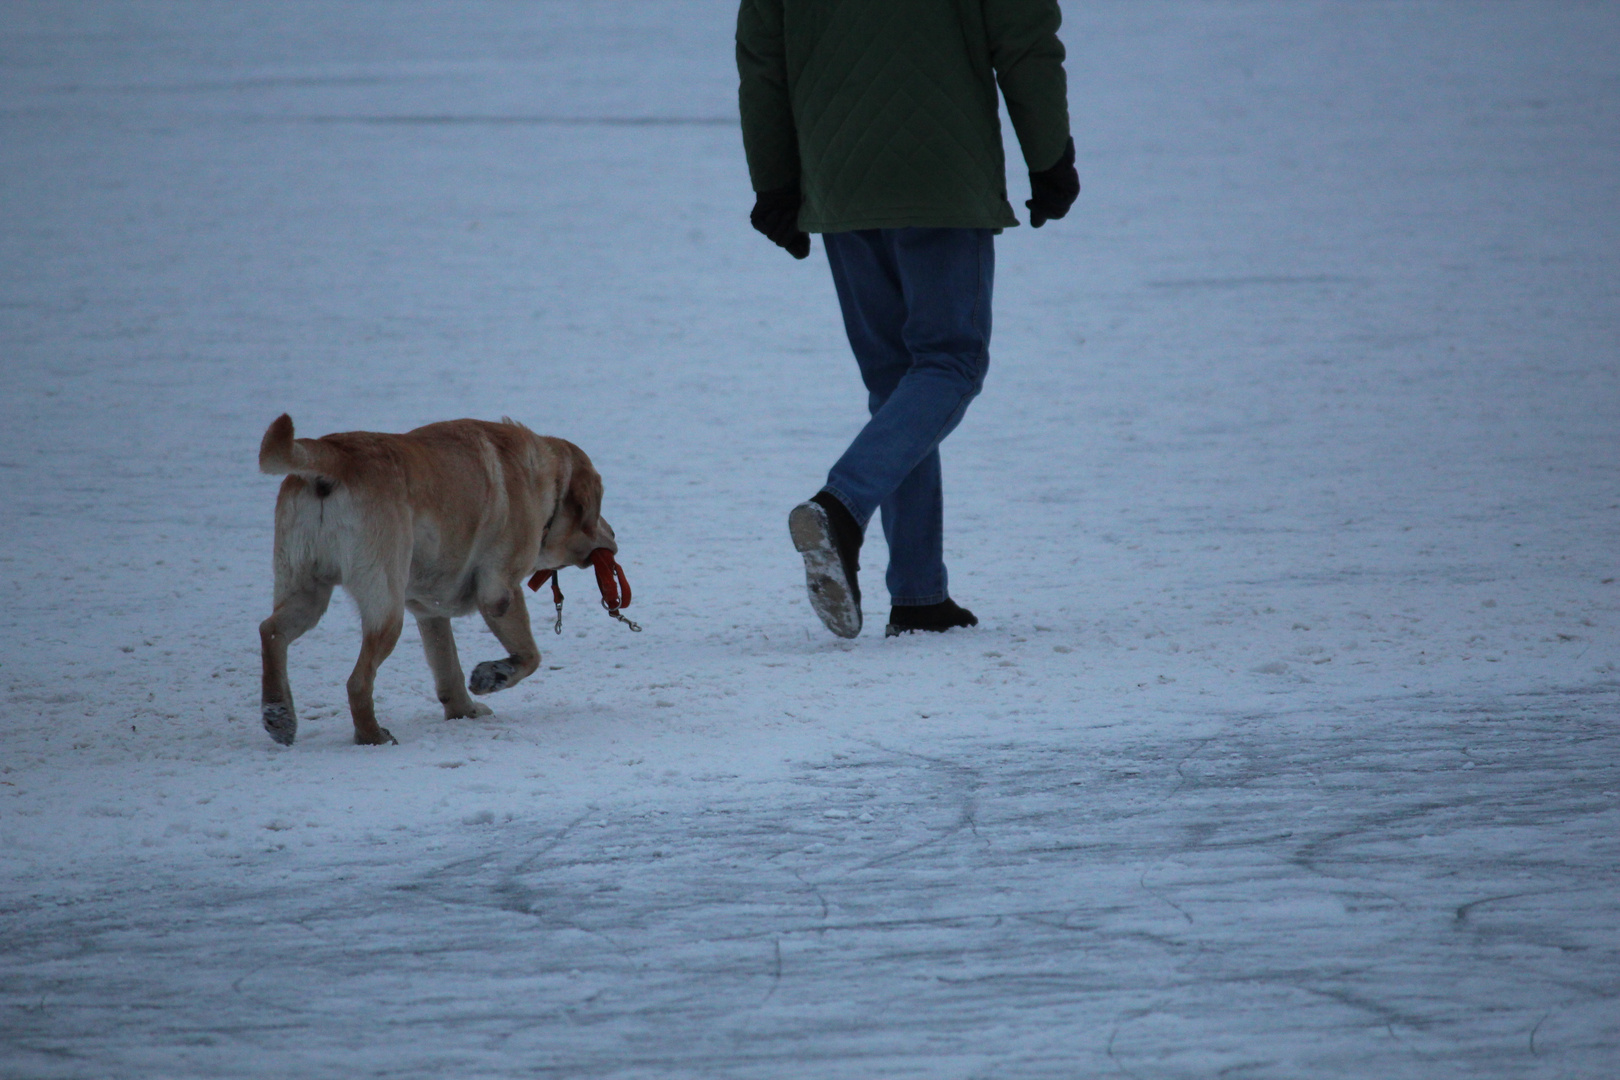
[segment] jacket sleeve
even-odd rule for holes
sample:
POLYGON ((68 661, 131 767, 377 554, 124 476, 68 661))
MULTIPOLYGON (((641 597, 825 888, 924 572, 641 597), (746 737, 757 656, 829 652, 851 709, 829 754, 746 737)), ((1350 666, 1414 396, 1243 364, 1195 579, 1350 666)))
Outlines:
POLYGON ((1057 35, 1062 18, 1057 0, 983 0, 983 11, 992 64, 1029 172, 1039 172, 1054 166, 1063 155, 1070 132, 1064 62, 1065 50, 1057 35))
POLYGON ((799 180, 800 170, 797 136, 789 95, 783 33, 782 0, 741 0, 736 33, 736 53, 739 76, 739 106, 745 153, 753 189, 757 192, 777 190, 799 180))

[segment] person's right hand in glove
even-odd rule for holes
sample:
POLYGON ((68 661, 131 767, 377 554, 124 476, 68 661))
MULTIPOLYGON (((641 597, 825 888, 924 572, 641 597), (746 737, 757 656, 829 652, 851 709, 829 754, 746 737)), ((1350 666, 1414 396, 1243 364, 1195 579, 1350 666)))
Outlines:
POLYGON ((796 182, 788 186, 770 191, 757 193, 756 202, 750 216, 752 226, 798 259, 808 258, 811 246, 809 236, 798 228, 798 215, 801 203, 800 185, 796 182))
POLYGON ((1081 186, 1075 166, 1075 152, 1072 136, 1067 142, 1063 155, 1055 165, 1043 171, 1030 173, 1031 198, 1025 202, 1030 211, 1030 225, 1038 229, 1048 220, 1060 219, 1064 217, 1080 192, 1081 186))

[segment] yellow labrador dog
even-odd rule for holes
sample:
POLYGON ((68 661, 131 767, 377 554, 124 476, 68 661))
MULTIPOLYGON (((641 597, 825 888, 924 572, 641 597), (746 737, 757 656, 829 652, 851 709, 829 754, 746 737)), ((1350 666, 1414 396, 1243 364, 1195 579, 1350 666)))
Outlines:
POLYGON ((292 744, 298 727, 287 674, 288 646, 320 621, 335 585, 342 584, 358 605, 363 635, 359 659, 346 684, 357 744, 381 744, 396 741, 374 716, 373 689, 376 670, 397 644, 406 610, 415 617, 446 719, 490 714, 471 698, 514 685, 538 669, 540 659, 520 585, 531 574, 535 588, 555 568, 592 565, 611 584, 617 545, 612 528, 600 516, 603 483, 584 451, 563 439, 538 436, 511 419, 496 423, 467 419, 431 424, 403 434, 353 432, 295 439, 292 419, 283 414, 266 430, 258 456, 261 472, 288 476, 280 487, 274 521, 274 613, 260 625, 263 668, 262 716, 264 727, 278 744, 292 744), (477 664, 465 687, 449 619, 477 609, 510 656, 477 664))

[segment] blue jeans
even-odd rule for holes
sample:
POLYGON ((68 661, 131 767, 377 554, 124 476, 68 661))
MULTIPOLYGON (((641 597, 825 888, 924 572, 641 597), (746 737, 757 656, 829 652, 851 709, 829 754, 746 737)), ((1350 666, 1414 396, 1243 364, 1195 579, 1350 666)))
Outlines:
POLYGON ((979 393, 988 367, 994 254, 991 229, 903 228, 827 233, 823 237, 849 340, 869 394, 870 420, 829 473, 825 488, 846 505, 863 528, 879 509, 890 558, 886 581, 893 605, 926 605, 949 598, 942 548, 943 511, 939 443, 958 425, 970 401, 979 393))

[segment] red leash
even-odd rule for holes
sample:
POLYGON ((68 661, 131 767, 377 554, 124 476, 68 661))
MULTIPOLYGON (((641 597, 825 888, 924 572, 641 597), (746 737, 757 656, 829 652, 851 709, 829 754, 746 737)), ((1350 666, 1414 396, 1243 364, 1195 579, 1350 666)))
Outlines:
MULTIPOLYGON (((597 548, 588 558, 594 570, 602 597, 602 604, 611 617, 627 624, 632 631, 639 632, 641 628, 622 614, 622 609, 630 606, 632 594, 625 572, 607 548, 597 548)), ((535 592, 549 579, 551 583, 557 614, 555 632, 561 634, 563 597, 554 570, 537 571, 529 580, 528 585, 535 592)))
POLYGON ((604 548, 598 548, 591 553, 590 560, 594 568, 604 607, 616 618, 621 609, 631 604, 631 591, 624 571, 614 558, 613 554, 604 548))

